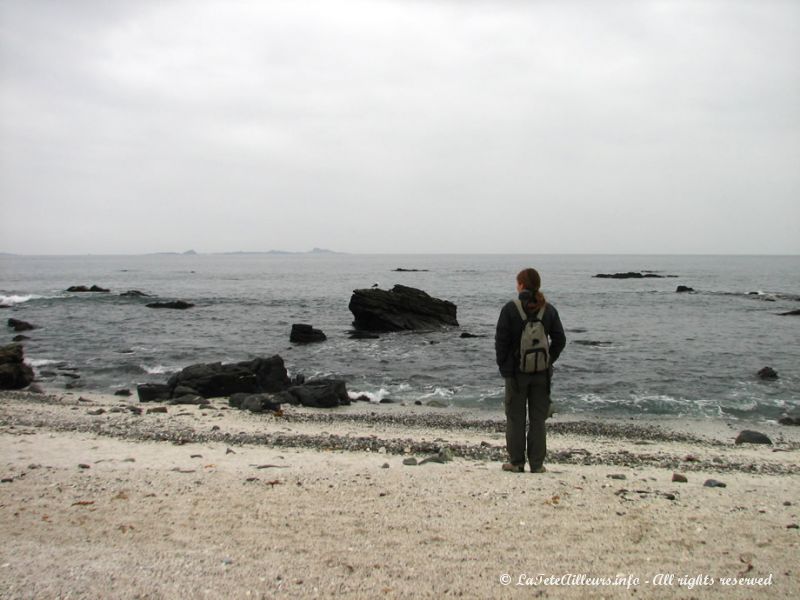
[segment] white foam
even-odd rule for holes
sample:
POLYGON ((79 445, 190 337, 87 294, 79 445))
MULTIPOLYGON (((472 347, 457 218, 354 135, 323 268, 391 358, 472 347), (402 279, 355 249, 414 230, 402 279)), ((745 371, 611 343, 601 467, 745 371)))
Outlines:
POLYGON ((162 365, 150 366, 143 364, 139 366, 143 370, 148 374, 154 375, 171 373, 179 371, 181 367, 173 367, 162 365))
POLYGON ((355 400, 363 396, 368 398, 371 403, 380 403, 381 400, 389 395, 389 391, 382 387, 378 392, 374 393, 370 392, 359 392, 349 391, 348 395, 351 400, 355 400))
POLYGON ((26 359, 25 363, 34 368, 55 364, 62 362, 63 361, 59 361, 50 359, 26 359))
POLYGON ((34 299, 39 299, 44 297, 36 295, 30 294, 32 295, 0 295, 0 305, 8 307, 27 302, 34 299))

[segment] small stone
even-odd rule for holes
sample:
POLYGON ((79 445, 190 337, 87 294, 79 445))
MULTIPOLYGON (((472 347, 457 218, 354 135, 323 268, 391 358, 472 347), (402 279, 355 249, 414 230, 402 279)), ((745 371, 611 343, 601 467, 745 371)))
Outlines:
POLYGON ((684 483, 688 482, 688 480, 686 476, 682 474, 678 473, 673 473, 672 478, 672 482, 677 482, 684 483))
POLYGON ((151 408, 147 409, 146 414, 167 414, 168 412, 167 407, 153 407, 155 408, 151 408))
POLYGON ((799 525, 795 523, 791 524, 790 524, 785 528, 790 529, 800 529, 800 525, 799 525))
POLYGON ((627 479, 626 475, 622 474, 610 474, 606 476, 608 478, 616 480, 625 480, 627 479))
POLYGON ((231 454, 235 454, 237 453, 230 448, 227 448, 226 451, 226 455, 231 454))
POLYGON ((789 501, 785 501, 783 504, 783 506, 792 506, 792 502, 789 501))
POLYGON ((92 416, 98 416, 103 414, 107 411, 101 408, 97 408, 99 409, 90 410, 86 413, 92 416))
POLYGON ((123 396, 127 397, 131 395, 131 391, 128 389, 121 389, 114 392, 114 395, 119 396, 123 396))
POLYGON ((413 457, 408 457, 410 458, 406 458, 403 460, 403 464, 407 466, 416 466, 418 463, 417 459, 413 457))
POLYGON ((711 479, 709 479, 705 481, 703 485, 706 487, 715 487, 724 488, 728 486, 724 483, 717 480, 711 479))
POLYGON ((699 462, 700 459, 695 456, 691 454, 684 456, 684 461, 689 462, 699 462))
POLYGON ((385 469, 389 469, 390 468, 390 464, 388 463, 384 463, 381 468, 385 469))
POLYGON ((90 465, 82 463, 80 464, 78 464, 78 468, 81 469, 89 469, 91 468, 90 465))

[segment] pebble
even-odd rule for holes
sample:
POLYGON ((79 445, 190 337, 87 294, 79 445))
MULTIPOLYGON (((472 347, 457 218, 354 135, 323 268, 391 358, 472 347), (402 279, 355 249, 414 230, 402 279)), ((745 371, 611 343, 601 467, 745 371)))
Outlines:
POLYGON ((625 480, 627 479, 626 475, 622 474, 610 474, 606 476, 608 478, 616 480, 625 480))
POLYGON ((709 479, 705 481, 703 485, 706 487, 717 487, 724 488, 728 486, 724 483, 714 479, 709 479))
POLYGON ((103 414, 107 411, 101 408, 97 408, 99 409, 90 410, 86 413, 92 416, 98 416, 103 414))
POLYGON ((89 469, 91 468, 90 465, 82 463, 80 464, 78 464, 78 468, 81 469, 89 469))
POLYGON ((686 476, 682 474, 678 473, 673 473, 672 478, 672 482, 677 482, 684 483, 688 482, 688 480, 686 476))
POLYGON ((146 414, 164 414, 168 413, 168 411, 166 407, 153 407, 155 408, 151 408, 147 409, 146 414))
POLYGON ((403 464, 407 466, 414 466, 418 465, 418 463, 417 459, 413 457, 408 457, 410 458, 406 458, 403 460, 403 464))

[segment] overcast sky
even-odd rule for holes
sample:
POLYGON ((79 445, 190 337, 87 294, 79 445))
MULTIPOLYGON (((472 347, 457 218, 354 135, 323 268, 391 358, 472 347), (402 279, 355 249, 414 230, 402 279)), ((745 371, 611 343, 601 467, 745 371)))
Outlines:
POLYGON ((222 1, 0 0, 0 251, 19 253, 132 253, 162 251, 307 250, 316 246, 347 252, 604 253, 800 253, 800 2, 791 1, 606 1, 424 0, 222 1))

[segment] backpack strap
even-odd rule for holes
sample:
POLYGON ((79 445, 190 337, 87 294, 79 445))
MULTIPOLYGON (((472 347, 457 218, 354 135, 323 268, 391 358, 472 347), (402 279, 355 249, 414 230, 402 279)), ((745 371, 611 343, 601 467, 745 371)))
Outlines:
POLYGON ((518 299, 513 300, 513 301, 516 307, 523 322, 527 321, 528 317, 523 308, 522 303, 522 302, 518 299))
MULTIPOLYGON (((529 321, 529 317, 525 311, 523 307, 522 302, 518 299, 516 299, 513 301, 523 322, 529 321)), ((537 313, 535 317, 535 321, 541 321, 544 315, 546 306, 542 306, 542 307, 537 313)))

